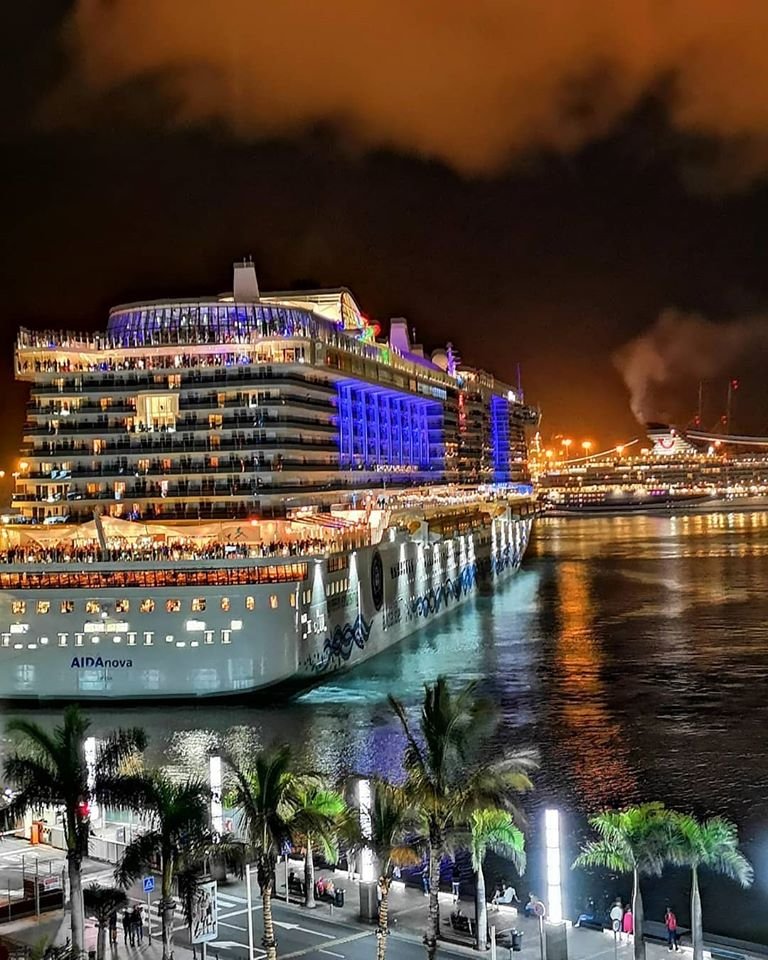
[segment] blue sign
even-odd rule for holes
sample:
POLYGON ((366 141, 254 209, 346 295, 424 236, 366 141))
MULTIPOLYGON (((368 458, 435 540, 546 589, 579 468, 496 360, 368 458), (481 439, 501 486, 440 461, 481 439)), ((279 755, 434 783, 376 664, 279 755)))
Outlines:
POLYGON ((154 891, 155 887, 155 880, 153 876, 143 877, 143 891, 146 893, 150 893, 154 891))

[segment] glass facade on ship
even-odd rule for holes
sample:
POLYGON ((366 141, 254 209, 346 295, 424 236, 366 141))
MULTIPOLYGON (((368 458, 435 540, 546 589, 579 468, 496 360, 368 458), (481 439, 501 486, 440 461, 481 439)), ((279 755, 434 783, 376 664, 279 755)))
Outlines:
POLYGON ((483 372, 457 367, 449 350, 430 360, 397 328, 399 336, 380 343, 347 290, 259 296, 252 264, 236 266, 235 295, 209 301, 139 304, 113 309, 104 335, 89 337, 21 331, 16 350, 16 376, 32 383, 21 461, 13 502, 14 512, 36 522, 83 521, 98 513, 130 520, 215 520, 279 514, 303 506, 357 501, 361 493, 446 484, 514 483, 527 480, 524 428, 537 416, 510 387, 483 372))

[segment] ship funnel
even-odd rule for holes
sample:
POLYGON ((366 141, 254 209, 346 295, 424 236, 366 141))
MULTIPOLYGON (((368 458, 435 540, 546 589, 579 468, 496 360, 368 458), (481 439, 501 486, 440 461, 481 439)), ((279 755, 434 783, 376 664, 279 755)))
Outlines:
POLYGON ((233 294, 235 301, 244 302, 259 302, 260 296, 257 277, 253 260, 249 259, 234 264, 233 294))

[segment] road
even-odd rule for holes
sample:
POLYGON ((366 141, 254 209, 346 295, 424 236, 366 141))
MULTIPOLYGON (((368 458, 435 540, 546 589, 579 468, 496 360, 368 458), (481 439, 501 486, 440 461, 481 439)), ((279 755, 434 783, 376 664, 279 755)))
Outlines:
MULTIPOLYGON (((305 957, 313 960, 371 960, 375 953, 375 929, 333 918, 329 905, 320 905, 313 911, 275 899, 273 909, 280 960, 291 960, 296 957, 305 957)), ((247 907, 244 891, 239 885, 228 885, 219 889, 219 918, 218 939, 207 946, 208 960, 247 960, 248 947, 247 907)), ((390 936, 387 955, 395 960, 424 960, 424 946, 418 942, 395 933, 390 936)), ((254 960, 264 960, 266 954, 261 945, 263 930, 261 901, 257 899, 253 907, 254 960)), ((188 932, 180 922, 176 928, 175 938, 180 945, 188 945, 188 932)), ((147 902, 138 887, 130 892, 135 901, 147 902)), ((462 956, 441 943, 441 955, 462 956)), ((153 932, 159 935, 159 921, 153 905, 153 932)))

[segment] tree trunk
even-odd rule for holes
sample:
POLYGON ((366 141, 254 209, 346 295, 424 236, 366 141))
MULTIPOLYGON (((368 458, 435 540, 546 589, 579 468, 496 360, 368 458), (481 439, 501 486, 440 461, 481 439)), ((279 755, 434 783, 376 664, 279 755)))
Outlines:
POLYGON ((273 879, 270 879, 261 884, 261 889, 263 908, 263 921, 264 933, 262 941, 262 945, 266 952, 266 960, 276 960, 277 956, 277 944, 275 938, 275 931, 272 910, 273 879))
POLYGON ((487 937, 488 920, 487 913, 486 891, 483 867, 481 864, 477 870, 476 879, 475 905, 476 939, 476 950, 483 951, 488 948, 487 937))
POLYGON ((642 897, 640 886, 640 878, 636 869, 633 878, 633 912, 634 934, 634 956, 635 960, 645 960, 645 942, 643 936, 644 915, 642 897))
POLYGON ((428 960, 434 960, 437 950, 437 944, 440 930, 439 901, 440 867, 442 856, 442 845, 439 841, 431 840, 429 857, 430 863, 430 881, 429 908, 427 930, 424 940, 427 951, 428 960))
POLYGON ((703 920, 697 867, 693 865, 692 870, 691 911, 691 931, 693 950, 693 960, 703 960, 703 920))
POLYGON ((67 856, 68 873, 70 886, 71 936, 73 954, 78 957, 84 953, 84 911, 82 887, 81 864, 79 855, 72 851, 68 851, 67 856))
POLYGON ((306 842, 306 848, 304 874, 305 894, 305 907, 310 908, 316 908, 315 891, 315 878, 313 858, 313 852, 311 842, 311 837, 307 833, 306 842))
POLYGON ((97 960, 104 960, 106 944, 106 937, 108 924, 108 920, 102 922, 101 919, 98 923, 97 942, 97 960))
POLYGON ((381 892, 381 899, 378 908, 377 951, 377 960, 385 960, 387 948, 387 939, 389 934, 388 923, 388 899, 391 882, 389 877, 381 876, 379 879, 379 888, 381 892))
POLYGON ((173 897, 163 898, 159 906, 161 911, 162 945, 162 960, 173 960, 173 939, 175 904, 173 897))
POLYGON ((173 856, 166 855, 161 858, 162 877, 161 884, 162 897, 159 907, 161 914, 162 956, 162 960, 173 960, 173 939, 175 904, 173 896, 173 883, 174 869, 173 856))

